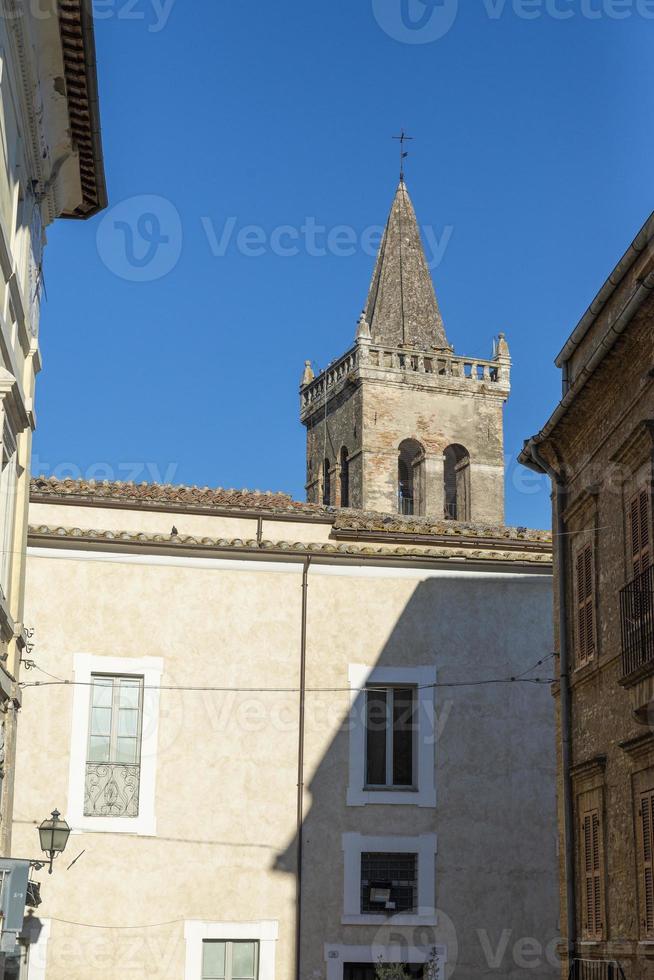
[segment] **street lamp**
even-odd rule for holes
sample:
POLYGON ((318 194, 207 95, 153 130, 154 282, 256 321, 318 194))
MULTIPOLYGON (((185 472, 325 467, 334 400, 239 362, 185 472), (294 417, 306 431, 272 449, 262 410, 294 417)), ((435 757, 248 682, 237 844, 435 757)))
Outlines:
POLYGON ((49 874, 52 874, 52 867, 54 858, 65 849, 71 830, 66 821, 61 819, 61 814, 55 809, 52 813, 50 818, 43 821, 39 827, 39 833, 41 848, 49 857, 49 874))

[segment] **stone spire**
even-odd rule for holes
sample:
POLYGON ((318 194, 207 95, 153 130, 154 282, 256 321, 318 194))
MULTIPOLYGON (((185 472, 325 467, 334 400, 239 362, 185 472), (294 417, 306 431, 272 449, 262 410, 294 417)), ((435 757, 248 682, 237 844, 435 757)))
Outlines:
POLYGON ((369 325, 373 343, 395 347, 403 346, 427 349, 451 349, 445 334, 445 330, 425 256, 415 213, 405 183, 401 180, 393 202, 380 248, 369 292, 364 318, 369 325))

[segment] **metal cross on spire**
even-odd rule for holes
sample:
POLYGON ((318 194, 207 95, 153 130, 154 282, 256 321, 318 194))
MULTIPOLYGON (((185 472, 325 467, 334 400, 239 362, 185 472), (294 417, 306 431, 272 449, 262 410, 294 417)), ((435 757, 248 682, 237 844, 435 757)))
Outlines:
POLYGON ((404 146, 405 142, 413 140, 413 137, 408 136, 402 128, 400 136, 394 136, 393 139, 398 140, 400 144, 400 181, 404 181, 404 161, 408 155, 408 151, 405 151, 404 146))

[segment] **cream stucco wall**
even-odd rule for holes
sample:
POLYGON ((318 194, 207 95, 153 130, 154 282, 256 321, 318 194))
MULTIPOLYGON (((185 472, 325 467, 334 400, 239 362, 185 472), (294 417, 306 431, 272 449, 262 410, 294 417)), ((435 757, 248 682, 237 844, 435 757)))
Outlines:
MULTIPOLYGON (((162 559, 144 553, 135 555, 33 548, 28 561, 29 622, 35 629, 34 659, 46 672, 72 680, 77 655, 162 660, 155 800, 155 835, 75 832, 52 877, 42 876, 44 901, 37 915, 50 920, 45 973, 46 980, 114 980, 116 976, 187 980, 186 920, 220 923, 278 923, 274 977, 289 980, 294 976, 296 810, 302 565, 296 562, 162 559), (238 688, 242 691, 168 691, 168 686, 238 688)), ((510 564, 483 574, 461 569, 374 568, 313 563, 308 573, 302 961, 302 977, 334 977, 341 968, 333 957, 325 962, 326 946, 446 945, 449 963, 465 978, 489 975, 488 946, 495 950, 507 928, 513 937, 496 976, 529 977, 512 953, 514 941, 531 936, 546 945, 556 934, 553 720, 548 687, 505 685, 438 689, 433 699, 436 713, 436 806, 388 805, 347 806, 351 664, 400 669, 430 666, 441 683, 503 678, 525 670, 550 651, 550 575, 512 572, 510 564), (435 884, 437 925, 344 925, 344 834, 436 836, 435 884)), ((56 804, 76 828, 69 798, 70 737, 83 738, 73 719, 74 688, 61 685, 25 689, 22 727, 27 734, 19 747, 14 854, 33 854, 37 845, 35 822, 56 804)), ((48 681, 47 675, 33 671, 24 679, 48 681)), ((545 961, 537 975, 554 973, 545 961)))

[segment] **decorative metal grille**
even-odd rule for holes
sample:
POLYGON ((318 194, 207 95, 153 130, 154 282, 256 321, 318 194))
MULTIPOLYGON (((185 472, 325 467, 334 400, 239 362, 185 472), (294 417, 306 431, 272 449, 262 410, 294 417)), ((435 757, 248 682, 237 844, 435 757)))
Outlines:
POLYGON ((626 676, 641 667, 654 661, 654 565, 636 577, 620 592, 623 666, 623 675, 626 676))
POLYGON ((621 966, 617 961, 607 960, 573 959, 569 975, 569 980, 625 980, 625 976, 621 966))
POLYGON ((137 817, 139 812, 139 797, 140 765, 88 762, 86 768, 84 815, 94 817, 137 817))
POLYGON ((385 915, 415 911, 417 892, 417 853, 382 853, 362 852, 361 857, 361 913, 385 915), (391 909, 384 903, 371 901, 371 891, 373 889, 390 889, 390 897, 391 909))

